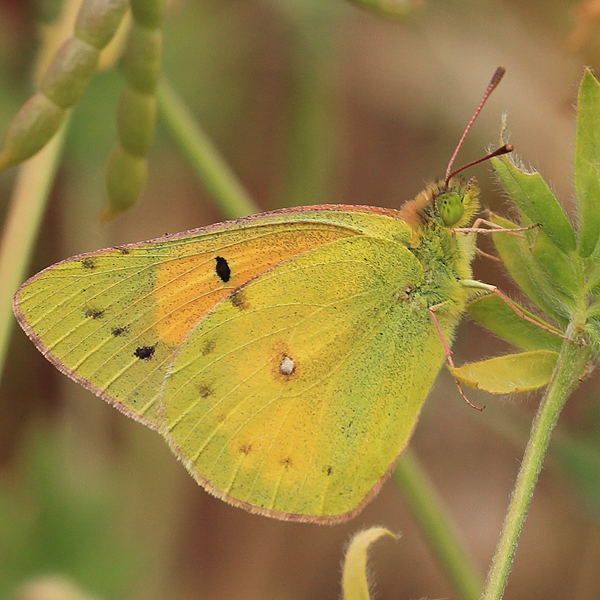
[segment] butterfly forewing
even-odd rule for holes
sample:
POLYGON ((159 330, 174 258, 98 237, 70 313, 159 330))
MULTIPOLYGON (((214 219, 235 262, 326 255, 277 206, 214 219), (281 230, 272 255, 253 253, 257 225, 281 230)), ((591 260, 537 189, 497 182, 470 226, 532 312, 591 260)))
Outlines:
POLYGON ((50 267, 32 278, 21 287, 14 300, 15 313, 21 325, 45 356, 63 372, 132 417, 156 429, 160 419, 158 409, 164 376, 176 350, 190 331, 211 308, 240 285, 285 260, 333 240, 361 234, 363 228, 382 219, 364 215, 358 207, 352 207, 339 215, 316 207, 302 213, 283 211, 227 223, 160 239, 82 255, 50 267))

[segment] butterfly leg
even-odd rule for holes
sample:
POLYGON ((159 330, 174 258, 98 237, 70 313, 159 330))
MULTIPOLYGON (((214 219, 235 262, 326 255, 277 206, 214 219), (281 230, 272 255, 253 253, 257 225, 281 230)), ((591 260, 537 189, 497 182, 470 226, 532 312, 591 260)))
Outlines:
MULTIPOLYGON (((429 307, 429 312, 432 320, 442 343, 447 360, 450 366, 454 368, 455 366, 451 355, 451 351, 446 341, 438 321, 435 315, 435 310, 443 304, 439 304, 429 307)), ((478 411, 482 411, 485 407, 480 407, 469 401, 462 388, 458 379, 454 377, 456 385, 460 394, 467 404, 478 411)))
POLYGON ((461 228, 452 228, 453 233, 459 232, 466 233, 504 233, 522 238, 524 237, 518 232, 531 230, 540 227, 539 222, 530 226, 513 228, 505 228, 494 223, 481 218, 478 218, 471 227, 461 228), (485 224, 488 228, 480 227, 485 224))
POLYGON ((521 318, 553 334, 578 346, 582 345, 575 340, 573 340, 563 334, 548 327, 532 318, 527 315, 514 303, 496 286, 487 284, 474 280, 462 280, 461 284, 465 287, 484 290, 497 295, 502 300, 521 318))
POLYGON ((478 248, 475 248, 475 253, 479 256, 492 260, 496 262, 503 263, 503 262, 500 258, 487 253, 478 248))

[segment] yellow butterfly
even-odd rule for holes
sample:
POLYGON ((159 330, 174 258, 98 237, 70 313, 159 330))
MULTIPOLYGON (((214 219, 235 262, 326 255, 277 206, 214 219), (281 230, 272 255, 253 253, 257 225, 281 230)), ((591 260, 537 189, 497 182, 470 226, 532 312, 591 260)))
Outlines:
POLYGON ((473 291, 470 285, 475 234, 452 231, 469 224, 478 207, 476 183, 453 182, 451 175, 428 188, 399 211, 362 206, 316 206, 276 211, 139 243, 84 254, 51 266, 26 282, 15 295, 14 310, 20 324, 42 353, 61 371, 136 420, 158 430, 197 481, 215 496, 254 512, 278 518, 303 521, 336 522, 352 517, 375 495, 408 442, 426 396, 445 357, 431 312, 433 306, 443 336, 449 341, 473 291))

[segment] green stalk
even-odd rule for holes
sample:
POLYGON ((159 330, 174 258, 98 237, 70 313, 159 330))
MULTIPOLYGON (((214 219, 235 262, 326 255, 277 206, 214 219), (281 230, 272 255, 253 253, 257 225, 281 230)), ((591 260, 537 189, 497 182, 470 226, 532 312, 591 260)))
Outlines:
MULTIPOLYGON (((484 589, 481 600, 500 600, 504 593, 511 564, 515 554, 519 537, 550 440, 552 432, 563 406, 585 372, 591 353, 590 346, 581 348, 570 342, 564 342, 551 381, 537 411, 514 489, 511 496, 510 503, 484 589)), ((573 322, 566 333, 574 340, 579 329, 573 322)))
POLYGON ((419 0, 350 0, 351 2, 375 13, 382 17, 400 21, 404 21, 413 15, 422 4, 419 0))
POLYGON ((292 27, 292 94, 289 162, 286 186, 282 203, 287 207, 330 202, 333 190, 335 169, 339 161, 340 149, 337 141, 340 137, 339 116, 339 103, 336 98, 338 63, 340 44, 339 25, 341 17, 339 9, 335 4, 319 0, 305 5, 290 5, 289 10, 292 27))
POLYGON ((0 244, 0 378, 3 369, 14 320, 12 313, 12 298, 18 287, 24 281, 50 191, 55 178, 64 143, 65 134, 69 120, 69 113, 57 133, 41 151, 20 167, 17 179, 0 244))
POLYGON ((415 454, 407 447, 398 463, 393 476, 411 510, 428 545, 430 550, 458 594, 464 600, 478 600, 482 587, 482 580, 474 563, 458 534, 455 526, 444 507, 442 501, 415 454))
POLYGON ((157 98, 160 113, 170 132, 191 165, 212 196, 216 204, 227 218, 236 218, 259 212, 259 208, 247 193, 235 175, 224 160, 212 142, 201 128, 193 115, 173 88, 163 79, 159 85, 157 98))

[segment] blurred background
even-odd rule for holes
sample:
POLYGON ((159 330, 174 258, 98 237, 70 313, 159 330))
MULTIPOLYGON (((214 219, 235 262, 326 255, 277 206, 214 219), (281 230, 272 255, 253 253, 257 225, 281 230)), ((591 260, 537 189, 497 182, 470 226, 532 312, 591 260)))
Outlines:
MULTIPOLYGON (((426 0, 411 7, 406 19, 394 23, 341 0, 172 0, 165 19, 164 73, 188 104, 261 209, 326 202, 398 207, 442 173, 496 66, 503 65, 508 72, 478 120, 459 154, 457 166, 478 158, 499 139, 501 114, 507 113, 510 139, 523 161, 543 173, 574 221, 572 174, 577 89, 584 67, 600 64, 598 3, 557 0, 426 0)), ((210 497, 189 477, 158 435, 129 419, 58 373, 15 326, 0 392, 0 598, 28 597, 16 589, 41 576, 63 576, 92 597, 121 599, 302 600, 339 598, 342 552, 352 533, 375 524, 403 533, 399 542, 383 541, 374 549, 371 563, 378 598, 456 598, 423 541, 398 490, 391 481, 355 520, 335 527, 285 523, 247 514, 210 497)), ((206 225, 224 219, 158 118, 147 186, 136 208, 107 225, 100 222, 104 209, 103 162, 115 139, 115 107, 123 78, 116 69, 98 74, 74 112, 61 164, 28 274, 75 254, 206 225)), ((530 509, 505 598, 597 600, 600 587, 600 426, 597 377, 589 377, 568 403, 530 509)), ((539 395, 494 398, 469 391, 471 401, 488 406, 482 415, 463 403, 449 374, 443 369, 425 405, 412 444, 434 481, 483 575, 488 569, 539 395)), ((40 45, 41 24, 53 1, 0 0, 0 132, 32 91, 32 70, 40 45)), ((492 357, 508 347, 465 318, 454 346, 457 362, 492 357)), ((511 213, 488 164, 470 170, 482 186, 482 204, 505 215, 511 213)), ((494 263, 477 258, 474 276, 514 294, 514 287, 494 263)), ((6 215, 17 168, 0 174, 0 215, 6 215)))

